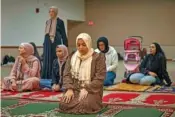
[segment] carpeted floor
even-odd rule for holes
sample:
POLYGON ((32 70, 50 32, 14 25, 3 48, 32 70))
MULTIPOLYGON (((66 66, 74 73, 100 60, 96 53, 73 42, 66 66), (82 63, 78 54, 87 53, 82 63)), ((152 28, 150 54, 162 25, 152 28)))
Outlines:
POLYGON ((104 87, 104 90, 109 91, 120 91, 135 92, 149 92, 160 93, 158 92, 163 93, 175 93, 175 84, 173 84, 169 87, 156 85, 154 86, 146 86, 135 84, 122 83, 118 83, 112 86, 106 87, 104 87))
POLYGON ((138 105, 155 106, 160 106, 175 107, 175 94, 163 93, 158 93, 160 94, 154 93, 147 93, 131 92, 113 92, 108 94, 103 97, 103 103, 108 104, 122 104, 133 105, 131 104, 138 105))
POLYGON ((59 113, 58 110, 59 101, 61 97, 62 93, 58 92, 43 91, 27 92, 19 93, 21 92, 9 92, 5 91, 0 93, 2 93, 2 105, 1 103, 3 117, 52 117, 56 116, 61 117, 96 117, 100 115, 102 117, 131 117, 130 115, 132 115, 132 117, 138 117, 143 113, 148 113, 147 116, 143 115, 142 117, 175 117, 175 94, 173 93, 154 93, 132 92, 126 92, 118 91, 120 92, 109 91, 105 93, 103 99, 103 103, 108 106, 101 112, 96 114, 88 115, 74 115, 59 113), (38 116, 33 116, 36 114, 38 116), (24 116, 19 116, 22 115, 24 116))
MULTIPOLYGON (((73 115, 60 113, 56 110, 58 110, 58 102, 62 95, 61 93, 47 92, 40 92, 42 91, 36 92, 26 92, 22 93, 16 92, 1 92, 3 97, 1 105, 2 109, 1 111, 2 117, 34 117, 34 115, 36 115, 35 117, 91 117, 127 117, 175 117, 174 109, 175 107, 175 87, 161 87, 153 89, 148 88, 146 88, 139 92, 134 92, 112 91, 108 91, 104 90, 103 95, 104 93, 103 102, 109 106, 106 108, 101 112, 96 114, 88 115, 73 115), (11 99, 13 98, 18 98, 16 99, 11 99), (52 101, 57 101, 55 102, 50 102, 52 101), (20 116, 20 115, 24 115, 25 116, 20 116)), ((175 62, 168 62, 168 71, 171 77, 172 81, 174 81, 175 83, 175 62)), ((120 60, 117 75, 117 82, 122 80, 123 78, 124 68, 122 60, 121 62, 120 60)), ((11 67, 7 66, 1 68, 1 78, 8 75, 10 71, 11 67)))
POLYGON ((10 98, 25 99, 39 100, 50 101, 60 101, 60 100, 62 96, 62 92, 58 92, 46 91, 41 91, 25 92, 16 92, 6 91, 2 91, 1 93, 1 97, 4 98, 9 99, 7 98, 12 99, 10 98))
POLYGON ((3 117, 132 117, 141 117, 139 116, 146 117, 173 117, 174 115, 175 108, 171 107, 159 106, 146 106, 142 105, 142 106, 135 105, 131 105, 117 104, 119 105, 114 104, 106 106, 101 112, 95 114, 87 115, 89 114, 81 115, 67 114, 63 113, 59 113, 58 108, 60 103, 56 102, 36 101, 32 100, 20 99, 21 100, 15 99, 2 99, 1 108, 2 106, 1 115, 3 117))
MULTIPOLYGON (((112 91, 105 91, 107 92, 103 94, 103 102, 107 104, 128 104, 145 105, 153 106, 156 105, 161 105, 175 107, 175 94, 173 93, 159 93, 133 92, 128 92, 120 91, 116 92, 112 91)), ((25 92, 18 92, 2 91, 1 93, 2 98, 7 99, 26 99, 42 101, 47 101, 54 102, 52 101, 58 102, 60 101, 63 94, 62 93, 62 92, 43 91, 25 92)))

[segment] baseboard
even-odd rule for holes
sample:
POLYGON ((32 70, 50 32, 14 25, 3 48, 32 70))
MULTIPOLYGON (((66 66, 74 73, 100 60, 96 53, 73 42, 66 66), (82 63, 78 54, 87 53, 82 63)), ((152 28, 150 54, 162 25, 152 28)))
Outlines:
POLYGON ((173 61, 173 59, 167 59, 167 61, 173 61))
MULTIPOLYGON (((19 46, 1 46, 1 49, 8 49, 19 48, 19 46)), ((43 48, 43 46, 35 46, 38 48, 43 48)))

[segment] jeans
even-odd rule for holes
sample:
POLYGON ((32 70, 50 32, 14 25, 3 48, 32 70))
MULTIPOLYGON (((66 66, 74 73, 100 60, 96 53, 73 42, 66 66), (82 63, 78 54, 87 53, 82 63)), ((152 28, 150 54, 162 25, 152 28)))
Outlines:
POLYGON ((107 72, 106 75, 106 77, 104 81, 104 86, 108 86, 113 85, 114 81, 114 80, 116 77, 116 73, 109 71, 111 72, 107 72))
POLYGON ((156 83, 156 78, 152 76, 148 75, 145 75, 141 73, 135 73, 131 75, 129 79, 131 80, 129 81, 136 84, 145 85, 150 85, 154 83, 156 83))
POLYGON ((40 79, 40 88, 47 88, 51 89, 53 87, 51 85, 52 79, 40 79))

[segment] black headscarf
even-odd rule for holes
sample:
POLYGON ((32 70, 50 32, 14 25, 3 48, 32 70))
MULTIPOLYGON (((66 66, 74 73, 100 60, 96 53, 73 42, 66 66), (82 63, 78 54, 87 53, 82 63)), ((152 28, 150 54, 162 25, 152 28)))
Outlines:
POLYGON ((161 44, 159 44, 155 42, 153 43, 151 43, 155 45, 156 49, 156 53, 155 56, 157 60, 160 56, 163 56, 165 61, 165 68, 166 66, 166 58, 165 54, 160 45, 161 44))
POLYGON ((108 39, 105 37, 100 37, 97 41, 97 48, 103 53, 107 53, 109 49, 108 39), (103 51, 100 50, 99 45, 100 42, 103 42, 105 46, 105 50, 103 51))
POLYGON ((40 60, 41 59, 37 50, 36 46, 34 42, 30 42, 31 46, 32 45, 34 49, 34 56, 38 58, 40 60))
POLYGON ((155 45, 156 49, 156 54, 160 54, 164 56, 165 57, 164 51, 162 49, 158 43, 154 42, 155 43, 151 43, 155 45))

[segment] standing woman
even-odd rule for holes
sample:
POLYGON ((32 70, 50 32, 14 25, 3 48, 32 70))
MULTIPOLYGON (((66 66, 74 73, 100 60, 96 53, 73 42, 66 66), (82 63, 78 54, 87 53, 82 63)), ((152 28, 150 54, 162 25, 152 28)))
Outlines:
POLYGON ((54 6, 51 6, 49 10, 50 19, 46 21, 45 35, 43 53, 43 64, 42 75, 42 79, 51 79, 52 67, 53 60, 57 58, 56 53, 56 49, 55 51, 56 46, 62 44, 68 46, 68 43, 65 30, 64 23, 61 19, 57 17, 58 13, 58 8, 54 6))

